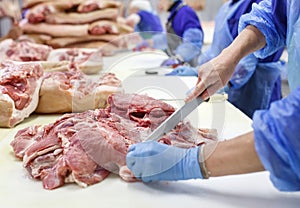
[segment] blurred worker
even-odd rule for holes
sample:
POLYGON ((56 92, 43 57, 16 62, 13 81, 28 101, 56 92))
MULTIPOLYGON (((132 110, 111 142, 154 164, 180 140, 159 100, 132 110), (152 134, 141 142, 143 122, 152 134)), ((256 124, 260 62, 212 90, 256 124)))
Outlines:
POLYGON ((270 172, 270 178, 276 188, 282 191, 300 191, 300 139, 298 134, 300 127, 300 44, 298 36, 300 35, 300 0, 264 0, 254 5, 251 13, 242 16, 240 20, 240 33, 230 46, 223 50, 221 54, 207 63, 199 67, 198 74, 198 82, 194 91, 186 98, 187 102, 199 95, 204 99, 226 84, 234 72, 236 66, 242 58, 254 52, 257 57, 264 58, 272 54, 279 49, 286 46, 288 51, 289 59, 288 67, 289 73, 289 83, 292 93, 284 99, 272 103, 270 109, 256 111, 253 118, 253 127, 254 131, 240 136, 234 139, 220 142, 207 160, 207 154, 211 145, 201 146, 196 148, 186 149, 171 147, 155 142, 145 142, 131 146, 127 155, 127 165, 138 178, 146 182, 164 180, 179 180, 197 178, 207 178, 211 176, 219 176, 254 172, 266 169, 270 172), (205 163, 202 158, 206 159, 205 163))
POLYGON ((203 31, 198 17, 194 10, 190 7, 186 5, 180 0, 158 0, 158 12, 167 11, 170 13, 167 21, 166 28, 167 35, 158 35, 152 38, 152 42, 145 42, 138 47, 148 46, 163 50, 166 49, 167 53, 170 57, 168 60, 164 61, 163 66, 171 66, 181 64, 185 62, 189 63, 193 66, 197 65, 197 59, 200 53, 203 43, 203 31))
POLYGON ((140 32, 141 36, 145 39, 151 38, 154 34, 163 32, 163 28, 160 19, 152 10, 151 3, 147 0, 132 0, 129 7, 129 15, 126 19, 126 24, 130 25, 130 26, 134 27, 135 31, 136 32, 140 32), (147 32, 148 33, 143 33, 143 32, 147 32))
MULTIPOLYGON (((251 118, 256 110, 269 108, 271 102, 281 99, 281 83, 280 72, 283 64, 279 61, 283 51, 283 47, 270 56, 260 59, 251 54, 241 60, 236 67, 233 75, 228 83, 227 92, 229 101, 251 118)), ((221 53, 224 48, 228 47, 238 34, 238 26, 239 20, 242 15, 251 11, 251 7, 253 3, 258 3, 263 0, 231 0, 223 5, 220 9, 216 17, 215 22, 214 38, 211 47, 206 52, 202 53, 198 60, 198 64, 201 65, 212 59, 221 53)), ((179 66, 179 67, 167 75, 198 76, 197 69, 185 66, 179 66)))

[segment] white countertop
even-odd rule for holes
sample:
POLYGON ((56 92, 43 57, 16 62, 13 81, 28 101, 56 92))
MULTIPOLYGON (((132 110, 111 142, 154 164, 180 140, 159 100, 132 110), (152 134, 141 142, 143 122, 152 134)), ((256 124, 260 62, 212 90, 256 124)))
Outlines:
MULTIPOLYGON (((81 188, 74 184, 64 186, 55 190, 49 191, 43 189, 41 182, 29 178, 20 161, 13 156, 12 150, 9 144, 17 130, 35 124, 46 124, 54 121, 59 115, 42 116, 34 115, 13 129, 0 129, 0 207, 10 208, 55 207, 70 207, 74 208, 91 207, 121 207, 125 208, 142 207, 180 207, 223 207, 273 207, 299 207, 300 201, 300 193, 282 193, 276 190, 269 180, 267 172, 215 178, 207 180, 194 180, 174 182, 165 182, 146 184, 141 182, 127 183, 115 175, 111 175, 101 183, 85 188, 81 188)), ((227 101, 201 104, 191 115, 189 119, 197 127, 217 128, 220 139, 228 139, 252 130, 251 125, 252 121, 227 101)), ((174 90, 179 92, 178 99, 169 102, 177 107, 183 103, 182 98, 185 94, 185 89, 192 87, 196 79, 186 77, 179 81, 174 79, 169 80, 163 76, 148 76, 143 74, 126 75, 126 67, 132 67, 130 60, 124 62, 120 61, 115 61, 124 66, 121 74, 128 83, 124 90, 135 92, 134 85, 137 91, 143 87, 142 93, 148 93, 152 96, 172 98, 174 90), (149 88, 137 84, 136 77, 142 77, 141 80, 151 79, 149 88), (165 85, 174 85, 169 89, 163 89, 165 85)), ((122 58, 119 54, 114 60, 122 58)), ((134 63, 137 67, 138 60, 134 63)))

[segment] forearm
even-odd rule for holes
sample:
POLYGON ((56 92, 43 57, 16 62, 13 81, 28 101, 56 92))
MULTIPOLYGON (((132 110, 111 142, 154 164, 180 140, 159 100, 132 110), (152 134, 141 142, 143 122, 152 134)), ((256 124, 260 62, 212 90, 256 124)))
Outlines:
POLYGON ((221 56, 227 59, 228 59, 232 60, 234 65, 237 65, 240 60, 244 57, 262 48, 266 45, 266 41, 264 35, 255 27, 251 25, 249 25, 241 32, 231 44, 231 45, 222 51, 221 56))
POLYGON ((223 141, 218 143, 216 147, 213 145, 209 145, 205 146, 204 152, 206 160, 205 163, 207 169, 212 177, 229 175, 240 174, 262 171, 265 170, 259 159, 254 146, 254 136, 253 132, 245 134, 230 140, 223 141))

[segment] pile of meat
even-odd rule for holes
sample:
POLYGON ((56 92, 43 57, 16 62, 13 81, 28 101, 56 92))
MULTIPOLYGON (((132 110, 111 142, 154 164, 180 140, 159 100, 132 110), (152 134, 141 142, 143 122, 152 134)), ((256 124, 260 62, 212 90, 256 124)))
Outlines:
POLYGON ((6 39, 0 43, 0 61, 9 60, 15 61, 30 62, 34 62, 39 61, 43 66, 45 71, 63 71, 67 70, 70 64, 76 64, 80 70, 86 74, 95 74, 102 70, 103 66, 103 58, 102 60, 103 51, 95 49, 73 48, 57 49, 53 49, 47 45, 34 43, 26 39, 15 41, 11 39, 6 39))
POLYGON ((110 94, 115 93, 120 93, 123 91, 121 87, 121 81, 112 73, 104 74, 99 79, 93 79, 82 73, 78 68, 76 64, 69 64, 66 71, 60 71, 44 72, 42 65, 36 62, 30 62, 32 63, 7 61, 5 62, 0 62, 0 127, 12 127, 19 123, 35 111, 41 113, 50 113, 81 112, 89 109, 102 108, 107 107, 107 99, 110 94))
POLYGON ((123 47, 124 42, 121 37, 125 34, 133 32, 133 28, 121 22, 120 9, 122 5, 120 2, 112 0, 66 0, 62 1, 54 0, 26 0, 23 6, 27 9, 25 20, 21 21, 20 26, 24 32, 29 37, 40 43, 44 43, 56 48, 69 47, 92 48, 98 48, 102 46, 110 49, 115 48, 123 47))
MULTIPOLYGON (((61 186, 66 183, 76 183, 80 186, 84 187, 103 181, 111 172, 117 174, 126 181, 131 182, 136 180, 130 171, 126 166, 126 154, 129 146, 137 142, 141 142, 163 121, 174 112, 174 108, 167 104, 149 97, 143 95, 129 94, 116 94, 109 97, 108 101, 110 105, 105 109, 99 109, 82 113, 64 115, 55 122, 51 124, 43 126, 34 126, 21 130, 16 134, 14 139, 11 144, 16 157, 22 159, 24 166, 32 177, 42 181, 45 189, 54 189, 61 186)), ((167 144, 187 148, 193 147, 216 138, 216 132, 209 130, 201 130, 193 128, 189 123, 181 123, 159 141, 167 144)))

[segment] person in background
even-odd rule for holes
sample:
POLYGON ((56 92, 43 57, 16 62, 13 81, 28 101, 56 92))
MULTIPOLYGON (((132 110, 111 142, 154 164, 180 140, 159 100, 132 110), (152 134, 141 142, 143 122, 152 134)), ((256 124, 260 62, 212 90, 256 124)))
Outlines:
MULTIPOLYGON (((283 47, 269 56, 261 59, 256 57, 253 53, 244 58, 238 63, 232 76, 225 90, 228 95, 228 100, 234 105, 251 118, 256 110, 269 108, 271 102, 281 99, 281 82, 280 73, 283 66, 281 61, 279 61, 284 49, 283 47)), ((216 17, 215 22, 214 38, 212 44, 208 50, 201 54, 198 60, 198 65, 202 65, 220 54, 222 50, 229 46, 234 39, 238 34, 238 25, 240 17, 244 14, 250 12, 253 3, 258 3, 262 0, 231 0, 224 4, 220 9, 216 17)), ((195 68, 184 66, 180 66, 167 75, 192 76, 198 76, 197 68, 195 68)))
POLYGON ((151 41, 147 41, 142 43, 137 46, 137 51, 140 48, 148 47, 152 47, 157 49, 166 50, 166 51, 170 58, 166 60, 162 63, 162 66, 175 66, 186 62, 193 66, 195 66, 203 44, 203 38, 204 36, 200 21, 197 15, 193 9, 180 0, 158 0, 158 12, 168 11, 169 13, 166 26, 166 34, 162 34, 154 36, 151 41))
POLYGON ((299 38, 300 32, 300 0, 263 0, 258 4, 254 4, 251 13, 241 16, 239 27, 240 32, 233 42, 216 57, 198 68, 198 81, 194 90, 186 99, 187 103, 200 95, 204 100, 228 83, 237 65, 242 58, 254 52, 256 56, 262 59, 269 56, 286 45, 289 57, 288 66, 288 78, 291 94, 282 100, 273 102, 269 109, 255 111, 253 118, 253 131, 232 139, 219 142, 212 153, 210 150, 211 146, 207 145, 189 149, 184 149, 172 147, 156 142, 145 142, 131 146, 126 159, 128 167, 136 177, 146 182, 157 181, 185 180, 195 178, 208 178, 212 176, 219 176, 255 172, 265 170, 269 171, 271 180, 274 186, 281 191, 300 191, 300 138, 298 133, 300 128, 300 46, 299 38))
POLYGON ((145 39, 147 39, 151 38, 154 34, 163 32, 163 28, 160 19, 152 10, 151 3, 147 0, 133 0, 130 2, 129 9, 129 16, 126 18, 125 23, 135 28, 135 32, 140 32, 141 36, 145 39))

